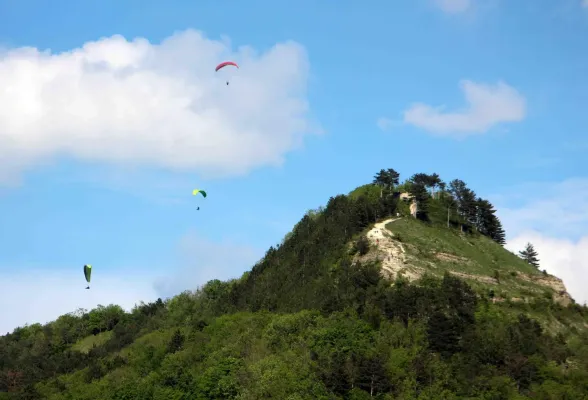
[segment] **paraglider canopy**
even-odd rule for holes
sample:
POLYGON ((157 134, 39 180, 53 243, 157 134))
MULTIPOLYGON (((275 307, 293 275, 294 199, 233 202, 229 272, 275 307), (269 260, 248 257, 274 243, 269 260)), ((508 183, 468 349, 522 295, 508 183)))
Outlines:
POLYGON ((88 283, 88 285, 86 288, 86 289, 90 289, 90 288, 89 284, 91 280, 92 266, 88 264, 85 264, 83 268, 85 278, 88 283))
POLYGON ((238 68, 240 67, 234 62, 232 61, 226 61, 221 63, 216 66, 215 71, 217 72, 221 69, 227 66, 234 66, 238 68))
MULTIPOLYGON (((194 189, 192 193, 194 195, 201 194, 205 199, 207 196, 207 195, 206 191, 197 189, 194 189)), ((198 205, 197 210, 201 209, 200 208, 198 205)))
MULTIPOLYGON (((232 61, 224 61, 217 65, 215 69, 215 72, 217 72, 222 69, 228 66, 233 66, 239 69, 239 68, 238 64, 232 61)), ((227 85, 229 85, 229 81, 227 79, 226 84, 227 85)))

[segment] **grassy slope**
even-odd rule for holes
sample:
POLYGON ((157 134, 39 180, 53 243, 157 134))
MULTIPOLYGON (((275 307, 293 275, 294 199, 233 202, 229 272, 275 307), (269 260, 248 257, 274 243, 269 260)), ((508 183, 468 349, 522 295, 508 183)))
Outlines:
MULTIPOLYGON (((538 290, 543 290, 544 287, 520 278, 518 274, 541 275, 541 273, 512 253, 488 238, 480 235, 469 235, 465 236, 454 230, 432 225, 427 225, 410 218, 405 218, 387 225, 388 229, 392 231, 397 239, 403 243, 413 265, 422 268, 435 275, 442 275, 445 270, 449 270, 476 276, 482 281, 495 283, 494 271, 498 271, 500 284, 496 284, 496 289, 504 292, 512 297, 521 297, 527 292, 534 292, 538 290)), ((469 284, 477 284, 475 280, 469 284)))
MULTIPOLYGON (((506 300, 503 307, 518 312, 523 311, 540 321, 547 327, 558 331, 572 327, 583 330, 588 329, 588 320, 583 320, 576 314, 564 320, 558 320, 543 308, 540 312, 534 310, 533 303, 549 301, 555 293, 551 287, 537 283, 531 279, 554 279, 545 275, 497 243, 482 235, 461 235, 459 231, 434 224, 425 224, 412 218, 408 217, 387 224, 386 228, 392 232, 394 239, 401 242, 407 254, 407 264, 421 269, 432 275, 441 276, 447 271, 458 273, 460 277, 465 279, 473 288, 486 295, 493 289, 497 300, 506 300), (495 271, 498 271, 499 281, 495 280, 495 271), (526 300, 526 303, 516 303, 518 299, 526 300)), ((554 303, 553 307, 562 308, 554 303)))

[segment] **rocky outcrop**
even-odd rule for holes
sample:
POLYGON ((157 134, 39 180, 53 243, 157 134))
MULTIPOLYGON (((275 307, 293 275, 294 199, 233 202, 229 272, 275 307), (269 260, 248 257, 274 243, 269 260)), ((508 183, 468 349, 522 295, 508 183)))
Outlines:
POLYGON ((545 287, 550 288, 554 291, 553 299, 561 305, 566 306, 572 303, 573 301, 572 297, 569 294, 562 280, 554 276, 547 274, 537 275, 539 274, 534 275, 524 274, 520 273, 518 276, 522 279, 545 287))
POLYGON ((411 281, 419 279, 423 275, 424 271, 407 263, 407 256, 403 244, 393 238, 393 234, 385 228, 386 225, 399 219, 400 218, 392 218, 376 224, 366 235, 370 243, 371 250, 365 256, 357 256, 356 260, 361 262, 370 261, 380 261, 383 275, 391 279, 396 279, 399 275, 411 281))

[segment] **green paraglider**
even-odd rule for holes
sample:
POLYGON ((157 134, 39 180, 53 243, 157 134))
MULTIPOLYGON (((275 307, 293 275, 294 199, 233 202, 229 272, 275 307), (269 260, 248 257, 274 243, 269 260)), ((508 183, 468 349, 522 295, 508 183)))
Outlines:
POLYGON ((85 264, 83 268, 85 278, 88 283, 88 285, 86 288, 86 289, 90 289, 90 286, 89 286, 91 279, 92 266, 88 264, 85 264))
MULTIPOLYGON (((194 189, 192 193, 194 196, 200 193, 205 199, 207 196, 207 195, 206 191, 198 189, 194 189)), ((197 210, 201 209, 199 208, 201 207, 197 207, 197 210)))

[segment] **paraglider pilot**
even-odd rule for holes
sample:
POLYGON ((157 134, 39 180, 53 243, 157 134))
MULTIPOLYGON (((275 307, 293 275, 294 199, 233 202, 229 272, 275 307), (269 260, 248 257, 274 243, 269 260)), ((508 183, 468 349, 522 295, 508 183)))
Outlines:
POLYGON ((84 289, 90 289, 91 274, 92 270, 92 266, 88 264, 85 264, 83 268, 85 278, 88 284, 88 286, 84 289))
MULTIPOLYGON (((235 62, 231 61, 226 61, 217 65, 215 69, 215 72, 217 72, 221 69, 228 66, 233 66, 237 68, 238 70, 239 66, 235 62)), ((227 79, 226 84, 227 85, 229 85, 229 81, 227 79)))

